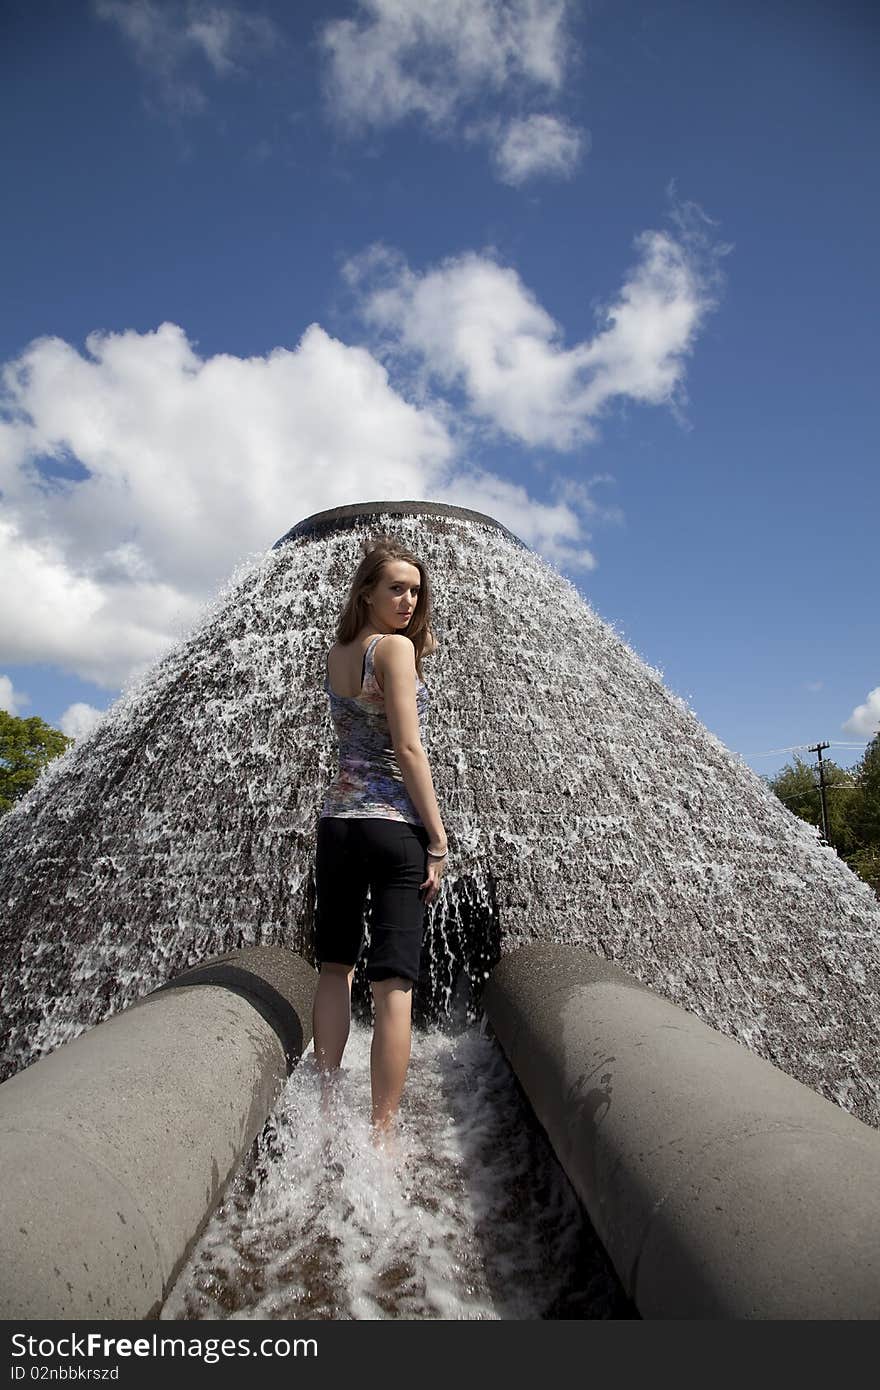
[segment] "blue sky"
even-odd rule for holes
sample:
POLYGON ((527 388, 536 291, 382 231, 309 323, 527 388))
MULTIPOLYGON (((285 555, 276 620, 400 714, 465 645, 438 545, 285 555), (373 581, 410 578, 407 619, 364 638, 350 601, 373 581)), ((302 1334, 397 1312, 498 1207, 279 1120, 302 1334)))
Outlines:
POLYGON ((0 428, 0 706, 80 732, 189 625, 240 561, 266 548, 305 514, 347 502, 407 496, 449 501, 492 514, 555 564, 726 744, 766 775, 791 755, 756 755, 829 739, 833 758, 849 766, 880 723, 877 559, 878 104, 876 78, 880 23, 866 4, 527 0, 334 0, 230 5, 138 0, 6 0, 2 16, 3 220, 0 428))

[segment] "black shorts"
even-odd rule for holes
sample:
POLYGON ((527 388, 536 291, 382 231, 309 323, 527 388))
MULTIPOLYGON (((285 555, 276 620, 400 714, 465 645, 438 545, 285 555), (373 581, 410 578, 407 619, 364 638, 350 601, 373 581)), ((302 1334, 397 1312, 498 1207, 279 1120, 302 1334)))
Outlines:
POLYGON ((367 978, 374 981, 397 977, 418 981, 424 918, 424 902, 418 890, 426 879, 428 834, 424 827, 393 819, 322 817, 318 821, 316 865, 316 954, 319 961, 355 965, 364 950, 363 914, 368 886, 370 893, 370 944, 367 959, 367 978))

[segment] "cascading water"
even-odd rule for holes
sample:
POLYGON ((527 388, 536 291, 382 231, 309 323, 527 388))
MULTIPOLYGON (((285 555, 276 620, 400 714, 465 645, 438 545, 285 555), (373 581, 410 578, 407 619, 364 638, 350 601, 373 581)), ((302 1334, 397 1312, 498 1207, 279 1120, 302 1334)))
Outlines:
POLYGON ((430 504, 374 504, 313 518, 233 578, 195 631, 116 704, 93 733, 51 765, 30 794, 0 821, 0 943, 7 1074, 209 954, 254 943, 286 945, 309 955, 313 912, 312 864, 317 806, 333 771, 334 747, 322 679, 336 616, 366 535, 387 528, 424 557, 432 574, 440 650, 428 661, 430 756, 453 854, 443 896, 431 911, 426 954, 432 1010, 442 1012, 455 992, 476 1014, 481 980, 499 954, 536 939, 582 942, 870 1123, 879 1123, 878 1002, 880 991, 880 907, 866 886, 719 743, 558 574, 490 519, 430 504))
MULTIPOLYGON (((367 535, 387 529, 425 559, 433 578, 439 650, 428 662, 430 759, 452 853, 441 899, 430 911, 417 1017, 458 1021, 460 1046, 492 1070, 474 1030, 484 978, 500 955, 534 939, 583 943, 873 1125, 880 1120, 877 1027, 880 986, 880 906, 865 885, 712 736, 563 578, 490 519, 439 505, 380 503, 313 517, 236 574, 194 631, 117 702, 93 733, 49 766, 31 793, 0 821, 0 961, 7 1075, 212 954, 254 944, 285 945, 311 958, 316 811, 334 769, 334 743, 322 682, 334 622, 367 535)), ((321 1316, 321 1297, 295 1291, 331 1286, 332 1255, 370 1241, 366 1283, 348 1273, 333 1316, 382 1315, 384 1288, 399 1316, 537 1316, 573 1297, 577 1272, 555 1289, 535 1279, 531 1310, 511 1315, 511 1291, 492 1294, 494 1274, 504 1264, 504 1209, 492 1236, 444 1216, 464 1178, 462 1136, 474 1130, 461 1092, 413 1144, 387 1191, 388 1211, 369 1217, 369 1187, 355 1187, 325 1212, 316 1186, 296 1187, 317 1141, 303 1118, 313 1101, 305 1066, 292 1078, 255 1167, 239 1178, 169 1305, 169 1315, 271 1316, 257 1308, 287 1306, 286 1316, 321 1316), (272 1233, 317 1228, 321 1238, 300 1245, 280 1276, 221 1290, 224 1260, 271 1263, 272 1233), (419 1154, 447 1152, 434 1207, 418 1174, 419 1154), (394 1272, 382 1252, 396 1230, 408 1254, 394 1272), (279 1201, 293 1174, 298 1197, 292 1206, 279 1201), (475 1262, 466 1252, 482 1239, 485 1255, 475 1262), (463 1271, 450 1290, 446 1265, 463 1271), (444 1150, 449 1127, 460 1136, 444 1150)), ((337 1142, 363 1160, 363 1137, 350 1091, 337 1142)), ((503 1167, 474 1189, 475 1211, 487 1210, 512 1176, 503 1167)), ((364 1033, 356 1028, 348 1066, 365 1070, 364 1033)), ((430 1033, 418 1045, 439 1067, 445 1043, 430 1033)), ((538 1164, 525 1185, 551 1182, 538 1164)), ((415 1064, 407 1105, 419 1091, 415 1064)))

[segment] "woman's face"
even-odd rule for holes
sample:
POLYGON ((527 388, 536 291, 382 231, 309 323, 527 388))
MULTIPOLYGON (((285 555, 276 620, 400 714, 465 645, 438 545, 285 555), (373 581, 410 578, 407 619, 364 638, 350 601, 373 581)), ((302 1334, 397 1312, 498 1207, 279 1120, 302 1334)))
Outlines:
POLYGON ((405 561, 389 561, 384 565, 379 579, 371 592, 365 595, 373 624, 377 630, 387 633, 405 631, 419 601, 421 580, 418 568, 405 561))

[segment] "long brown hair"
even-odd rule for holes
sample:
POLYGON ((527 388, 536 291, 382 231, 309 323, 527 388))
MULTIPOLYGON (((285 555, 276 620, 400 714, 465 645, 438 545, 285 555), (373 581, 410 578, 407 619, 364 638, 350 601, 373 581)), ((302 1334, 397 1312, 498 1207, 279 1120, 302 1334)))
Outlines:
POLYGON ((415 611, 403 634, 412 641, 415 651, 415 662, 419 678, 424 679, 421 663, 422 656, 433 650, 434 641, 431 629, 431 593, 428 573, 422 561, 388 534, 378 534, 365 543, 365 552, 352 580, 347 599, 336 625, 336 640, 342 645, 349 644, 370 621, 369 608, 364 598, 379 583, 385 563, 403 561, 417 568, 420 575, 420 592, 415 611))

